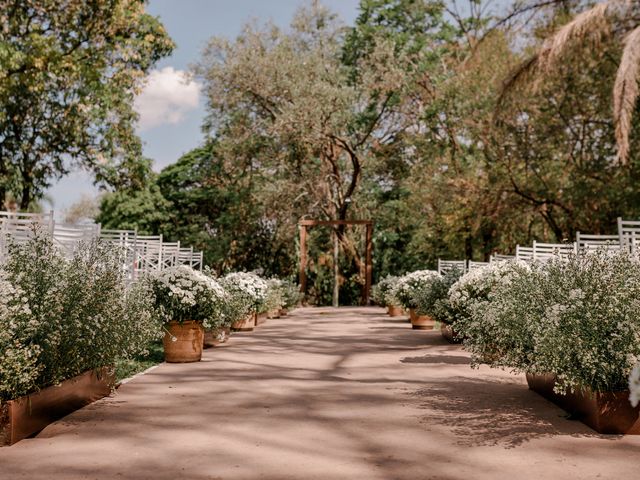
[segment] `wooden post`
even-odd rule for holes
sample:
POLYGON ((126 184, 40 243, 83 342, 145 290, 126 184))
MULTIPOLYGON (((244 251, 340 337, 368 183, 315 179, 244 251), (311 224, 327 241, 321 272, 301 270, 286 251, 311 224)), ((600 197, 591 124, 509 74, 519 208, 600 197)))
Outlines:
POLYGON ((337 232, 334 228, 332 232, 333 246, 333 278, 334 282, 333 286, 332 305, 334 307, 339 307, 339 292, 340 288, 339 281, 340 276, 339 261, 339 241, 337 232))
POLYGON ((373 223, 366 224, 366 257, 365 261, 366 275, 365 279, 364 302, 365 305, 368 305, 370 301, 370 293, 372 282, 372 252, 373 246, 372 242, 373 232, 373 223))
MULTIPOLYGON (((306 241, 307 229, 316 226, 360 225, 366 227, 365 278, 365 284, 362 293, 362 301, 364 305, 368 305, 370 300, 370 295, 372 284, 372 262, 373 240, 373 222, 370 220, 324 220, 326 221, 304 219, 299 222, 300 236, 300 261, 299 272, 300 292, 306 293, 306 270, 308 258, 306 241)), ((336 246, 337 235, 334 240, 334 276, 338 277, 335 268, 338 264, 337 257, 339 254, 339 244, 337 249, 336 246)), ((338 296, 334 294, 334 300, 338 296)), ((336 283, 335 287, 339 284, 336 283)))
POLYGON ((304 295, 306 292, 306 277, 307 255, 306 237, 307 231, 307 227, 303 225, 299 225, 300 233, 300 259, 299 276, 300 290, 304 295))

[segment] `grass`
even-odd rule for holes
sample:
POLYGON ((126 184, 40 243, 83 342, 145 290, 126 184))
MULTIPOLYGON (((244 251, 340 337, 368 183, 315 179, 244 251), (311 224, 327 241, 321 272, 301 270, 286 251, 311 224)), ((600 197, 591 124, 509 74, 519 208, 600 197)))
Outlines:
POLYGON ((139 356, 135 358, 126 360, 120 360, 116 361, 116 376, 118 382, 122 380, 130 377, 147 369, 164 361, 163 346, 160 340, 149 345, 147 354, 139 356))

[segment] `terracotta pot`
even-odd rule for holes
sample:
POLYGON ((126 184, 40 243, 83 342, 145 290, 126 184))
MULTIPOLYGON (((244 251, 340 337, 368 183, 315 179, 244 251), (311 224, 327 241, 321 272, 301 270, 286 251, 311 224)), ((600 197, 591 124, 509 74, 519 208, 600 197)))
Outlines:
POLYGON ((442 337, 446 339, 450 343, 459 344, 457 343, 462 343, 462 339, 450 324, 442 324, 441 329, 441 333, 442 337))
POLYGON ((435 326, 435 321, 432 317, 425 315, 418 315, 414 309, 410 309, 410 319, 413 329, 429 330, 433 330, 435 326))
POLYGON ((403 316, 404 313, 402 307, 397 306, 393 305, 389 305, 388 307, 387 305, 387 312, 389 316, 394 317, 403 316))
POLYGON ((230 327, 223 327, 213 330, 205 331, 204 336, 204 341, 203 345, 205 349, 208 348, 214 347, 223 343, 227 342, 231 331, 230 327))
POLYGON ((245 319, 237 321, 231 326, 232 330, 237 331, 252 331, 256 325, 256 319, 255 314, 249 314, 245 319))
POLYGON ((597 432, 603 434, 627 434, 640 435, 640 406, 633 408, 629 401, 629 391, 600 393, 586 392, 567 393, 566 395, 559 395, 553 391, 556 380, 556 376, 551 374, 541 375, 526 374, 526 378, 530 389, 567 411, 597 432))
POLYGON ((175 322, 171 321, 165 327, 167 330, 163 339, 165 361, 171 363, 183 363, 196 362, 201 360, 203 347, 204 333, 204 329, 201 323, 195 321, 175 322))
POLYGON ((280 309, 274 309, 276 310, 272 310, 267 313, 267 318, 271 319, 275 319, 280 317, 280 309))
POLYGON ((266 322, 267 318, 269 318, 268 315, 268 313, 264 312, 256 315, 256 325, 260 325, 266 322))
POLYGON ((110 394, 115 384, 115 369, 106 367, 85 372, 80 375, 64 381, 58 385, 45 388, 35 393, 6 402, 0 405, 0 446, 11 445, 40 431, 48 425, 74 411, 110 394))
POLYGON ((284 309, 280 309, 279 313, 280 317, 283 317, 288 315, 288 310, 283 308, 284 309))

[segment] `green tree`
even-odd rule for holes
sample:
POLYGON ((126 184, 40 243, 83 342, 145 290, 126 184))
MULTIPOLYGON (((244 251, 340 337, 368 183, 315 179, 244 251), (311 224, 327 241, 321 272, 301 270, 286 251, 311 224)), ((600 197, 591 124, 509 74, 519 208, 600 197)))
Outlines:
POLYGON ((0 159, 0 209, 5 207, 5 197, 10 191, 18 198, 20 208, 26 210, 33 201, 41 197, 51 180, 66 174, 72 166, 80 166, 93 170, 99 183, 116 187, 140 186, 140 142, 134 131, 136 115, 132 108, 133 98, 145 75, 157 60, 171 52, 173 44, 159 20, 145 13, 143 0, 0 0, 0 159))

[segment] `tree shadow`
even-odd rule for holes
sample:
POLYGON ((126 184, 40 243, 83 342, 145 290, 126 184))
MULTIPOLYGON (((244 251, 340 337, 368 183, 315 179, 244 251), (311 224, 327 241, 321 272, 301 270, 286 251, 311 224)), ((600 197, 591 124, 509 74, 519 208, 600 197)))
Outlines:
POLYGON ((440 364, 463 365, 470 365, 470 358, 466 356, 454 355, 424 355, 426 356, 412 357, 405 357, 400 360, 401 363, 424 364, 440 364))
POLYGON ((450 428, 455 436, 459 445, 468 446, 501 446, 505 448, 514 448, 534 439, 564 435, 575 437, 592 437, 611 440, 619 437, 598 434, 582 423, 568 419, 565 412, 528 389, 526 385, 488 377, 476 378, 456 377, 437 381, 433 381, 424 387, 409 393, 410 397, 419 401, 419 407, 429 412, 420 418, 422 422, 441 425, 450 428))

